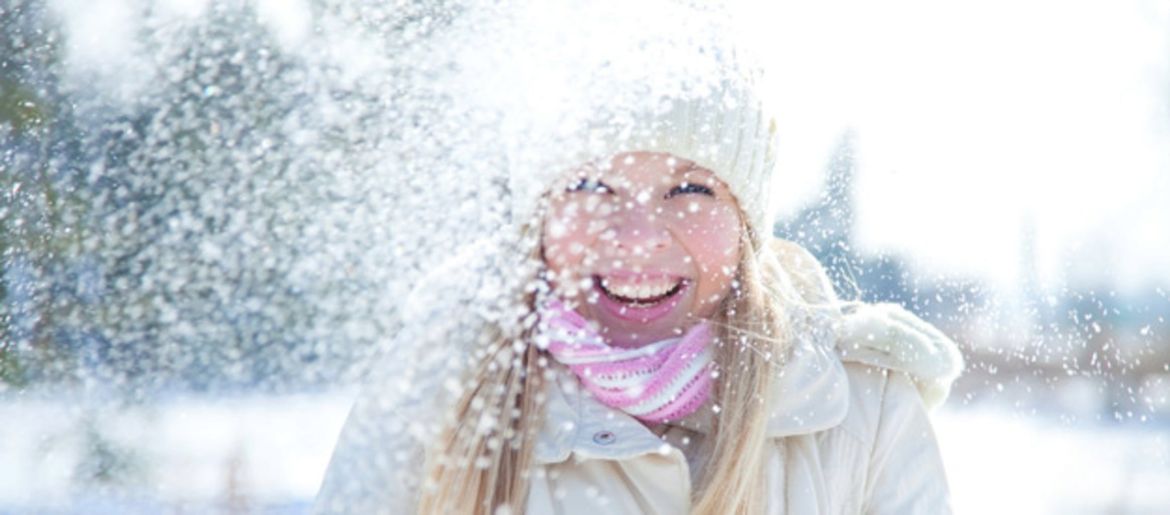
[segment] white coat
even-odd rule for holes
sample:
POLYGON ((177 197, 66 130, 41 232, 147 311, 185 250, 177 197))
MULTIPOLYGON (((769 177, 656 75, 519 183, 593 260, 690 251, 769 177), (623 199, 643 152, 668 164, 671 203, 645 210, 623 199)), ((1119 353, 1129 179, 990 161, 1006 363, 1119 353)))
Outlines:
MULTIPOLYGON (((893 305, 866 305, 847 317, 835 343, 795 345, 785 365, 768 426, 768 514, 940 514, 951 512, 947 480, 927 411, 942 402, 963 364, 954 343, 926 323, 893 305)), ((535 447, 535 467, 528 502, 528 514, 686 514, 689 510, 692 486, 705 458, 695 451, 704 438, 708 408, 667 429, 661 437, 625 413, 601 404, 588 395, 569 372, 558 366, 554 381, 549 381, 546 417, 535 447)), ((433 421, 434 390, 418 389, 419 382, 436 381, 437 374, 411 372, 440 367, 446 358, 436 355, 432 361, 414 360, 405 368, 401 359, 387 359, 379 369, 388 372, 361 396, 347 421, 314 507, 314 513, 412 513, 416 499, 423 445, 432 435, 426 425, 433 421)), ((816 267, 814 281, 824 287, 823 273, 816 267)), ((442 334, 432 328, 411 337, 442 334)), ((800 249, 798 262, 812 259, 800 249)), ((430 319, 452 323, 450 315, 430 319)))

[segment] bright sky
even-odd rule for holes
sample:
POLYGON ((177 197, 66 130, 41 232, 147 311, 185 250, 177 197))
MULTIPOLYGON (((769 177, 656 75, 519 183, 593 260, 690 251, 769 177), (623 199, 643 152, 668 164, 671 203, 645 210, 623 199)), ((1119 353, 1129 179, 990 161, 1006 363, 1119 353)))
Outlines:
POLYGON ((859 138, 858 207, 860 237, 865 250, 907 253, 931 271, 978 274, 1007 286, 1016 280, 1023 236, 1031 224, 1040 279, 1051 288, 1069 282, 1109 283, 1125 290, 1139 287, 1153 279, 1170 283, 1170 141, 1170 0, 1131 0, 1106 2, 989 0, 971 3, 901 0, 876 3, 834 0, 781 6, 765 17, 767 39, 775 40, 772 56, 783 119, 782 172, 793 180, 781 187, 787 206, 794 209, 816 192, 828 153, 844 127, 853 126, 859 138))
MULTIPOLYGON (((1131 290, 1155 280, 1170 284, 1170 179, 1170 0, 1061 1, 1057 0, 985 0, 978 2, 824 0, 780 4, 761 13, 761 2, 747 2, 752 16, 767 49, 781 118, 783 184, 779 193, 791 213, 815 195, 830 151, 844 129, 852 126, 858 135, 859 230, 863 250, 905 253, 928 271, 979 275, 1006 286, 1017 280, 1023 235, 1030 223, 1041 281, 1050 286, 1085 282, 1131 290)), ((69 27, 74 63, 103 67, 126 96, 134 93, 132 62, 109 57, 136 54, 131 37, 133 24, 128 0, 55 0, 69 27)), ((256 3, 281 40, 292 45, 305 36, 311 21, 304 1, 261 0, 256 3)), ((157 5, 180 16, 197 16, 206 4, 203 0, 164 0, 157 5)))

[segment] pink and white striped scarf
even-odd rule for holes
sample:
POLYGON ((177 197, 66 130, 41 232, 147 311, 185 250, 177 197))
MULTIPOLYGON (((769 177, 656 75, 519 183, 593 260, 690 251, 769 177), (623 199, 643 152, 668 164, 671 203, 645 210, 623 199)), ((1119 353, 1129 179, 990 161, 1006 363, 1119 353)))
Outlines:
POLYGON ((570 368, 589 392, 600 402, 623 411, 644 422, 655 423, 680 420, 699 408, 709 397, 712 385, 713 351, 710 347, 712 336, 709 324, 705 321, 698 323, 681 336, 634 348, 621 348, 608 345, 583 317, 554 299, 542 311, 543 337, 537 343, 547 344, 547 349, 554 359, 570 368))

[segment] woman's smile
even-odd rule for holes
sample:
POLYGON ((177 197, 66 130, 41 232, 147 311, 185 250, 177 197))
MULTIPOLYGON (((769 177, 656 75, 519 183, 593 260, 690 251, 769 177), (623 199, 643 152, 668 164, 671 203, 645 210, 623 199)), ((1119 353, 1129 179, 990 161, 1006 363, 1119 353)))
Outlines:
POLYGON ((596 296, 597 305, 614 317, 638 323, 648 323, 668 315, 679 306, 681 300, 687 292, 690 282, 683 278, 667 278, 645 283, 615 281, 596 276, 594 276, 594 289, 601 294, 596 296))
POLYGON ((638 304, 654 304, 678 292, 687 279, 674 274, 658 273, 632 274, 611 274, 594 276, 594 284, 604 293, 608 296, 622 302, 638 304))

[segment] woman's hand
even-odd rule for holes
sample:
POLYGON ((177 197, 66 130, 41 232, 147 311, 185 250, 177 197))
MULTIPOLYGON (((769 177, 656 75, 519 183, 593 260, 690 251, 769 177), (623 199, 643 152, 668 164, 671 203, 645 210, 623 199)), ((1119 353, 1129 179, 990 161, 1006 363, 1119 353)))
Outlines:
POLYGON ((963 360, 957 345, 937 328, 897 304, 887 303, 870 304, 856 303, 845 307, 838 332, 837 350, 843 360, 859 362, 905 372, 913 378, 928 409, 941 405, 949 393, 951 383, 963 369, 963 360))

